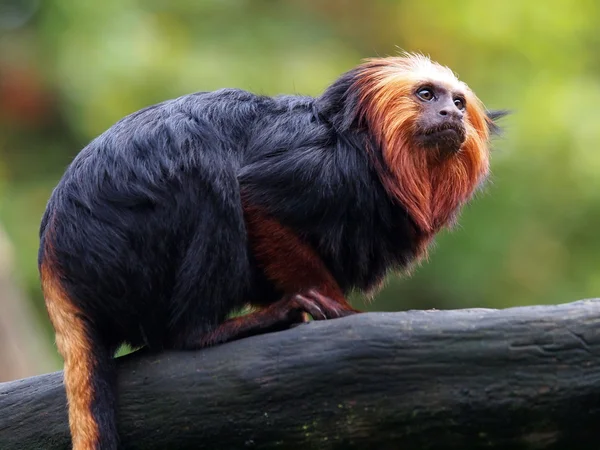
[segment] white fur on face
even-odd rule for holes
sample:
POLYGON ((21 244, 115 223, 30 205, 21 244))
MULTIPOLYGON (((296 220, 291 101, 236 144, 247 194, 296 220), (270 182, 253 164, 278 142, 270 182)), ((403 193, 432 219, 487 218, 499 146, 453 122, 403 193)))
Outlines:
POLYGON ((460 81, 451 69, 438 63, 432 61, 426 56, 419 54, 406 54, 400 57, 390 59, 392 63, 390 68, 396 68, 400 77, 413 80, 422 84, 430 83, 440 85, 452 93, 465 95, 469 88, 464 82, 460 81))

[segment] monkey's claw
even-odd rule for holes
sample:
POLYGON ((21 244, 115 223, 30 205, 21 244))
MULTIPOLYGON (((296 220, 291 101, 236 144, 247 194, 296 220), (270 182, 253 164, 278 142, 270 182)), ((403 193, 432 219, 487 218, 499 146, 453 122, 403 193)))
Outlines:
POLYGON ((314 320, 321 320, 338 318, 357 313, 360 312, 350 307, 344 300, 343 303, 322 294, 316 290, 312 289, 304 294, 298 294, 293 298, 306 304, 314 305, 314 307, 318 308, 319 314, 315 315, 310 311, 306 311, 312 316, 314 320))

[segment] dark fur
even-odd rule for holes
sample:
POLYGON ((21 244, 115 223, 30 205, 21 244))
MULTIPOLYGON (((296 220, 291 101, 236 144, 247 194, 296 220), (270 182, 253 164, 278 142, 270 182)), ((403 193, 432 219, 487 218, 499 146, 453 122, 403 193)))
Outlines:
MULTIPOLYGON (((235 309, 249 303, 268 304, 282 297, 255 265, 243 218, 242 199, 268 212, 316 250, 344 293, 352 289, 367 290, 379 283, 389 270, 405 267, 417 256, 419 232, 403 208, 388 197, 376 169, 383 163, 364 149, 367 142, 373 145, 370 134, 357 121, 358 94, 352 90, 353 71, 343 76, 319 98, 288 96, 270 98, 232 89, 193 94, 152 106, 124 118, 88 145, 73 161, 51 196, 41 227, 40 266, 44 261, 46 247, 51 244, 54 263, 69 298, 83 312, 100 353, 112 352, 122 343, 158 349, 176 347, 189 336, 209 333, 235 309), (52 242, 45 242, 47 223, 53 222, 52 242)), ((101 435, 107 435, 104 448, 112 448, 115 431, 111 412, 114 397, 109 394, 95 398, 96 417, 100 420, 101 435)), ((98 384, 112 380, 106 358, 99 358, 98 384)))

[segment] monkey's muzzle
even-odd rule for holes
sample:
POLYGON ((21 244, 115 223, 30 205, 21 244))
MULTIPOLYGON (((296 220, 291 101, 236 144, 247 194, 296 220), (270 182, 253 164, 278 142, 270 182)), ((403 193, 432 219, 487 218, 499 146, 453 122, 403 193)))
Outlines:
POLYGON ((464 126, 462 122, 454 121, 445 121, 439 124, 420 129, 417 134, 417 138, 423 147, 429 149, 438 149, 445 153, 456 153, 465 141, 466 135, 464 126))

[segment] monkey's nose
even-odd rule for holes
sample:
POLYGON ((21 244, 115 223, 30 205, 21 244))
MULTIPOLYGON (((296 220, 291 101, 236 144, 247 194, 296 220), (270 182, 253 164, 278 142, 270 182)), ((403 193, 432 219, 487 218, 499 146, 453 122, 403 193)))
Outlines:
POLYGON ((440 109, 438 113, 442 116, 448 116, 449 118, 458 119, 462 118, 463 114, 463 113, 456 108, 452 107, 445 107, 441 109, 440 109))

